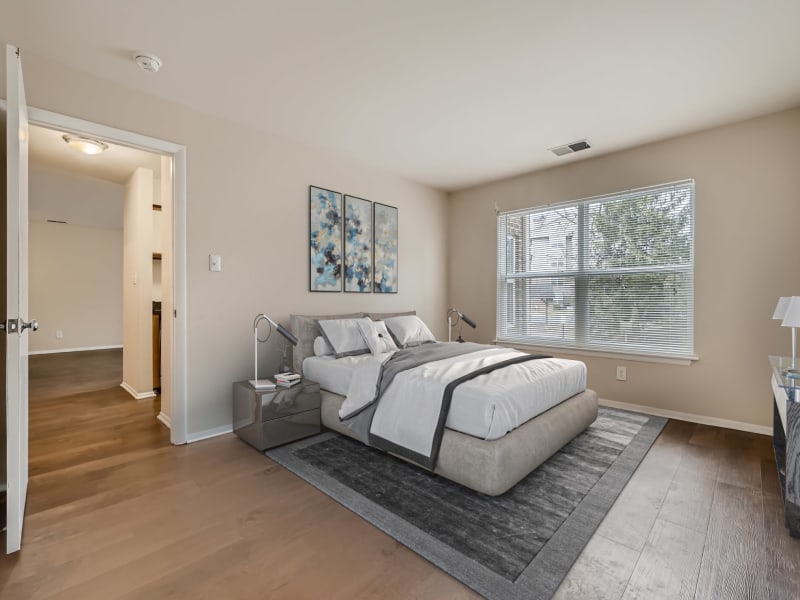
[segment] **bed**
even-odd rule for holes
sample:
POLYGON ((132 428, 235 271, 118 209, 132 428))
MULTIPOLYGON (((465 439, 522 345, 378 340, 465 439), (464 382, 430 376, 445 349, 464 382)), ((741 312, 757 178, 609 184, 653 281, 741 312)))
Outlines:
MULTIPOLYGON (((597 394, 580 385, 572 395, 563 400, 559 398, 555 404, 533 418, 518 417, 521 422, 508 425, 512 429, 505 434, 502 424, 498 431, 491 432, 492 425, 473 420, 470 425, 464 410, 458 409, 455 400, 442 435, 432 472, 482 493, 494 496, 504 493, 592 423, 597 418, 597 394)), ((314 381, 325 380, 321 382, 322 392, 321 421, 326 428, 356 439, 360 439, 339 417, 342 407, 347 402, 348 376, 367 357, 349 356, 336 359, 332 357, 315 357, 314 342, 322 333, 317 322, 368 317, 374 321, 415 314, 410 311, 402 313, 354 313, 343 315, 291 315, 291 328, 298 341, 293 354, 293 369, 314 381), (331 376, 325 369, 333 373, 340 371, 339 375, 331 376)), ((474 397, 476 389, 473 384, 471 393, 474 397)))

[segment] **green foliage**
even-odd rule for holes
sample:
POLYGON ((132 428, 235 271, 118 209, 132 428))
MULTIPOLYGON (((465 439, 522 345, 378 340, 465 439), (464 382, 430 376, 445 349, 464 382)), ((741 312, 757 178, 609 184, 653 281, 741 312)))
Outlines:
POLYGON ((606 270, 660 267, 657 271, 646 273, 626 272, 591 278, 590 289, 590 315, 595 333, 613 337, 624 335, 627 339, 643 329, 643 337, 652 336, 655 331, 669 326, 668 321, 684 319, 692 301, 680 291, 686 289, 685 277, 680 268, 691 263, 692 258, 691 203, 689 195, 678 191, 637 197, 591 206, 589 230, 590 247, 589 258, 593 268, 606 270), (629 331, 623 322, 634 322, 634 331, 629 331), (611 314, 616 317, 615 322, 608 321, 611 314))
POLYGON ((692 206, 688 194, 679 191, 630 198, 589 206, 590 217, 589 236, 591 246, 589 255, 594 268, 605 269, 665 265, 689 264, 691 257, 692 232, 690 227, 692 206))

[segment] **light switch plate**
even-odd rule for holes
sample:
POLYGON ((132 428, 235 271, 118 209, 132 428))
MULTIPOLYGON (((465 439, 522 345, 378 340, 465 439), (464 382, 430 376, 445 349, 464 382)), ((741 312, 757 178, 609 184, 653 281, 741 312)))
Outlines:
POLYGON ((215 255, 211 254, 209 257, 209 270, 213 272, 221 272, 221 255, 215 255))

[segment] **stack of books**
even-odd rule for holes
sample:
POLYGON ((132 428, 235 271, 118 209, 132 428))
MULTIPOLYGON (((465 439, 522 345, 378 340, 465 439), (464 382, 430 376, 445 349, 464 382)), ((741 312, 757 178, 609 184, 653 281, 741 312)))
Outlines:
POLYGON ((274 376, 275 382, 278 386, 286 387, 290 387, 300 382, 302 377, 298 374, 290 372, 286 372, 284 373, 279 373, 274 376))

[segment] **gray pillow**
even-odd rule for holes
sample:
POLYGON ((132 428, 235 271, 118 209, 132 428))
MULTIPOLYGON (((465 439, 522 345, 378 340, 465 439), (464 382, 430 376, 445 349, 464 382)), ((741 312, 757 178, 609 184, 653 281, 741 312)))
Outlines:
POLYGON ((424 343, 435 342, 435 338, 425 323, 417 316, 410 316, 404 316, 392 317, 384 319, 387 327, 399 348, 405 348, 420 345, 424 343))
POLYGON ((319 320, 318 323, 324 337, 334 350, 334 354, 336 358, 370 353, 370 349, 366 342, 359 326, 359 322, 370 323, 369 319, 362 318, 360 319, 349 319, 319 320))
POLYGON ((299 342, 292 352, 294 372, 302 373, 302 364, 304 359, 310 356, 314 356, 313 343, 316 337, 322 334, 317 323, 318 319, 330 319, 355 318, 364 317, 364 313, 354 313, 350 314, 330 315, 300 315, 294 314, 290 315, 291 332, 298 338, 299 342))
POLYGON ((315 356, 329 356, 335 354, 333 349, 324 337, 320 335, 315 338, 313 346, 315 356))

